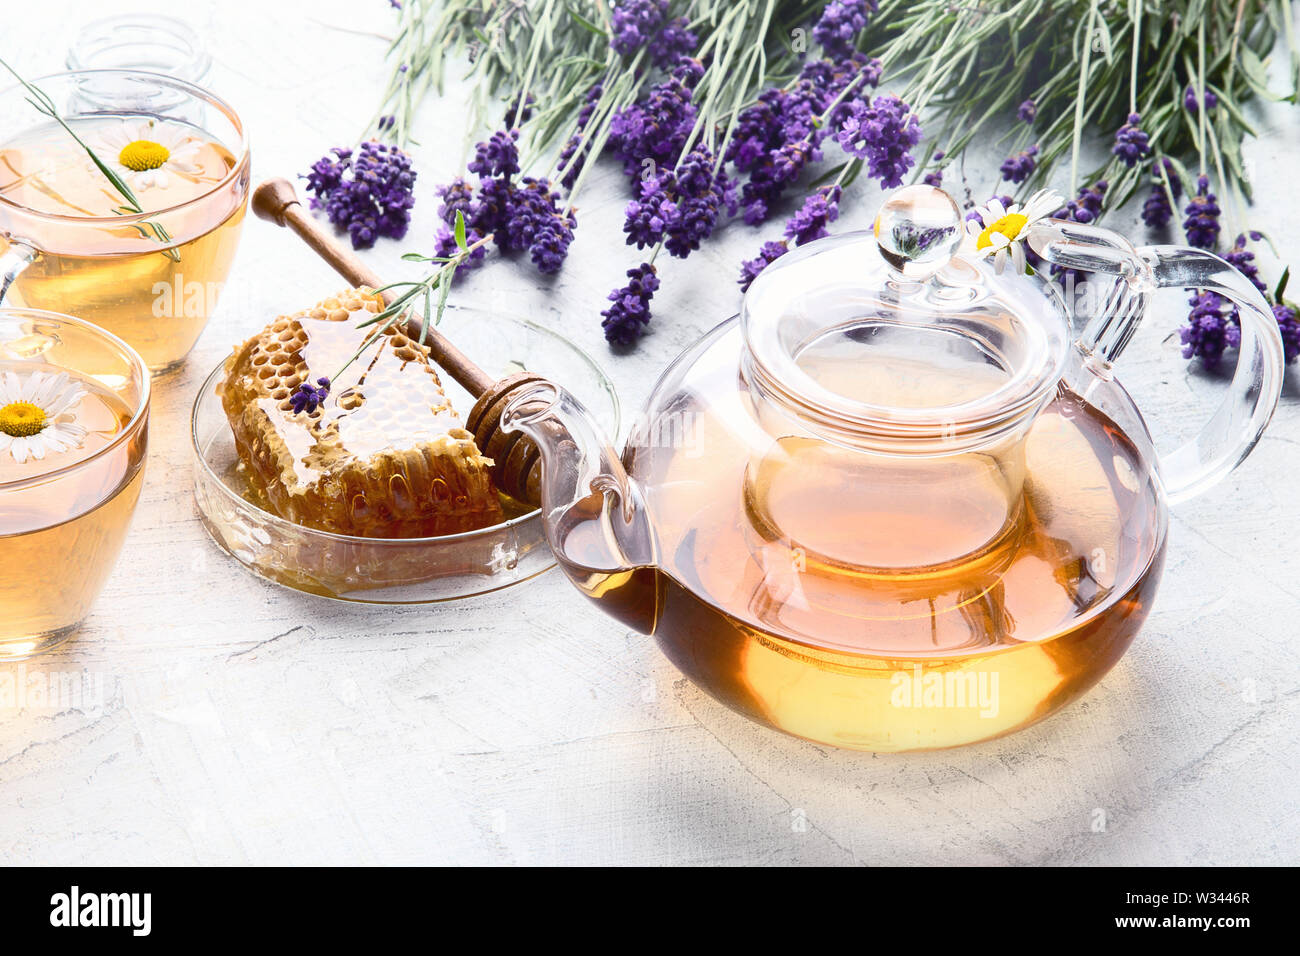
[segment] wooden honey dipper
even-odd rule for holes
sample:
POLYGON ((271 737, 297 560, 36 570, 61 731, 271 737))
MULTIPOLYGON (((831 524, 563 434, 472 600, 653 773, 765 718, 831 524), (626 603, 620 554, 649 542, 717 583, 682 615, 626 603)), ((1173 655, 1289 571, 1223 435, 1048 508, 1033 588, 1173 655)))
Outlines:
MULTIPOLYGON (((547 380, 534 372, 519 372, 495 381, 432 325, 424 331, 422 317, 412 311, 403 329, 409 339, 427 345, 432 359, 476 399, 465 421, 481 452, 494 461, 491 473, 497 487, 515 499, 534 506, 540 505, 541 460, 537 445, 521 432, 504 432, 499 423, 508 402, 521 389, 547 380)), ((350 284, 378 290, 386 284, 352 252, 344 248, 303 207, 291 182, 281 177, 261 182, 252 195, 252 208, 259 218, 290 229, 350 284)), ((533 403, 523 408, 529 411, 544 411, 545 403, 533 403)), ((390 292, 382 292, 385 301, 391 303, 395 296, 390 292)))

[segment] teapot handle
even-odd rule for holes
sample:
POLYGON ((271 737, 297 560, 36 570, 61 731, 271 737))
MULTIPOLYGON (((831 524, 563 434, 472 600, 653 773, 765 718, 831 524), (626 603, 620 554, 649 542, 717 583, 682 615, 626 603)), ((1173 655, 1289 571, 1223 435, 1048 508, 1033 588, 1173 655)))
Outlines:
POLYGON ((1200 249, 1172 246, 1152 246, 1136 249, 1110 230, 1045 219, 1031 235, 1031 244, 1048 260, 1067 267, 1117 275, 1116 285, 1102 309, 1086 326, 1077 344, 1091 362, 1106 371, 1128 342, 1141 319, 1151 292, 1158 288, 1178 287, 1216 292, 1237 306, 1240 322, 1239 358, 1228 393, 1198 435, 1160 458, 1160 469, 1171 505, 1190 499, 1216 484, 1248 456, 1268 423, 1280 396, 1285 365, 1284 352, 1277 321, 1263 295, 1240 271, 1218 256, 1200 249))

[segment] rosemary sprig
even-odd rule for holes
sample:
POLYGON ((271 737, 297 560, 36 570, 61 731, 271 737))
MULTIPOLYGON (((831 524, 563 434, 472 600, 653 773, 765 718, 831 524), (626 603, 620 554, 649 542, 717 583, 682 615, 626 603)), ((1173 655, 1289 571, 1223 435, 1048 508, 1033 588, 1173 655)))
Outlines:
MULTIPOLYGON (((139 215, 145 212, 129 185, 115 171, 105 164, 90 146, 76 133, 59 113, 56 104, 45 92, 27 81, 4 59, 0 57, 0 63, 19 83, 29 93, 25 100, 38 111, 58 123, 85 152, 96 167, 105 177, 125 203, 116 211, 121 215, 139 215)), ((160 242, 171 243, 171 237, 161 222, 154 220, 144 223, 160 242)), ((161 251, 174 261, 180 262, 179 251, 173 246, 169 246, 161 251)), ((145 228, 138 224, 132 224, 143 236, 148 237, 145 228)))

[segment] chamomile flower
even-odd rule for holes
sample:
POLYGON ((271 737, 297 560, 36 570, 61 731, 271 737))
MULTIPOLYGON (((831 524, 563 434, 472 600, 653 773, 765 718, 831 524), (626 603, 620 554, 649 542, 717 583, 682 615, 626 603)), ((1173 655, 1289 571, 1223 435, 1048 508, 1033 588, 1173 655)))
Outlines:
POLYGON ((64 373, 53 374, 37 370, 25 378, 12 371, 6 371, 0 378, 0 454, 8 454, 20 465, 30 459, 41 460, 49 453, 58 453, 81 446, 88 431, 73 420, 72 411, 86 395, 85 389, 64 373))
POLYGON ((201 143, 176 126, 152 120, 144 121, 125 121, 101 134, 95 153, 135 190, 143 190, 153 187, 166 188, 173 173, 193 175, 201 171, 195 162, 201 143))
POLYGON ((995 197, 982 207, 978 207, 966 221, 968 237, 974 241, 976 255, 992 256, 995 271, 1001 275, 1009 256, 1013 262, 1018 273, 1026 273, 1026 259, 1023 246, 1030 227, 1060 207, 1063 201, 1060 195, 1050 190, 1039 190, 1023 206, 1016 203, 1005 204, 995 197))

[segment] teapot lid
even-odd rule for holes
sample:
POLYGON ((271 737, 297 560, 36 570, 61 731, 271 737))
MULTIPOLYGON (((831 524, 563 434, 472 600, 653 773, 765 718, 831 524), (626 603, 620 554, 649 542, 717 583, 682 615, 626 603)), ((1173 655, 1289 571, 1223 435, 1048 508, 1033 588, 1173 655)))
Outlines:
POLYGON ((835 439, 895 451, 950 451, 956 442, 983 441, 1043 407, 1061 378, 1070 341, 1068 313, 1054 284, 993 262, 970 242, 963 249, 964 221, 955 201, 939 188, 918 185, 896 190, 884 204, 872 230, 821 239, 786 253, 761 273, 746 292, 741 319, 747 350, 746 371, 759 387, 835 439))

